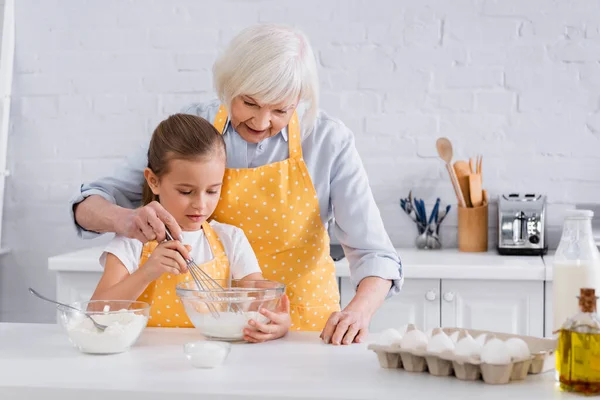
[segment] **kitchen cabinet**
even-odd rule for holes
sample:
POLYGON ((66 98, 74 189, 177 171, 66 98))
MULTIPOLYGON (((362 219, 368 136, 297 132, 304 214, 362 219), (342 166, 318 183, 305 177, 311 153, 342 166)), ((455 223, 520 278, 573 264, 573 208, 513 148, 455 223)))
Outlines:
POLYGON ((441 289, 441 324, 445 327, 460 327, 542 337, 544 333, 544 281, 491 281, 469 280, 442 280, 441 289))
MULTIPOLYGON (((433 279, 406 279, 401 293, 397 296, 387 299, 372 319, 370 330, 376 333, 388 328, 397 328, 404 324, 413 323, 420 329, 427 330, 440 326, 477 329, 536 336, 544 336, 544 281, 513 281, 433 279)), ((348 304, 354 294, 354 290, 348 278, 341 278, 341 299, 342 307, 348 304)))
MULTIPOLYGON (((405 281, 402 291, 397 296, 387 299, 376 313, 372 319, 369 331, 378 332, 388 328, 399 328, 402 324, 413 323, 421 329, 428 330, 440 326, 440 313, 441 309, 439 304, 440 286, 440 279, 411 279, 405 281)), ((348 278, 341 278, 340 295, 341 293, 341 305, 343 309, 354 296, 355 291, 353 286, 348 278)))

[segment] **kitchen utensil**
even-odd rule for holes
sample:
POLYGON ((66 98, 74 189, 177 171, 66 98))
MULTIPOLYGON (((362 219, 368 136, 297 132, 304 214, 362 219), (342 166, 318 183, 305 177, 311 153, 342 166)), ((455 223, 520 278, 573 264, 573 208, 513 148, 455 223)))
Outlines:
POLYGON ((408 200, 409 199, 400 199, 400 201, 401 207, 416 225, 420 234, 425 228, 425 227, 419 220, 418 222, 417 216, 412 212, 416 211, 412 208, 412 206, 408 200))
POLYGON ((428 225, 427 224, 427 214, 426 209, 424 203, 422 199, 418 199, 417 201, 420 217, 420 219, 424 226, 428 225))
POLYGON ((498 253, 506 255, 542 255, 546 253, 548 248, 546 234, 546 196, 540 194, 530 193, 522 194, 514 193, 500 195, 498 202, 498 253))
POLYGON ((483 204, 487 204, 489 203, 489 199, 487 190, 483 189, 482 192, 483 204))
POLYGON ((451 205, 447 205, 445 210, 440 213, 438 218, 436 229, 436 234, 440 235, 439 234, 439 228, 441 224, 444 220, 448 214, 451 208, 451 205))
MULTIPOLYGON (((217 292, 221 292, 225 290, 222 286, 199 266, 195 262, 191 256, 186 262, 191 275, 195 283, 200 290, 215 292, 214 295, 218 296, 217 292)), ((219 318, 219 313, 212 303, 208 303, 207 306, 214 318, 219 318)), ((168 240, 174 240, 168 229, 166 231, 166 236, 168 240)), ((235 312, 241 312, 234 303, 231 308, 235 312)))
POLYGON ((425 230, 415 239, 415 244, 418 249, 423 249, 428 247, 428 234, 427 230, 425 230))
POLYGON ((454 168, 460 188, 464 198, 467 207, 472 207, 469 186, 469 177, 471 173, 469 165, 466 161, 459 160, 454 163, 454 168))
POLYGON ((482 174, 482 160, 483 156, 481 155, 478 156, 477 168, 477 172, 478 174, 482 174))
POLYGON ((71 343, 81 352, 93 354, 113 354, 125 352, 137 341, 147 325, 150 311, 150 304, 140 301, 118 300, 94 300, 90 301, 71 303, 71 307, 58 307, 59 313, 59 323, 64 329, 68 336, 71 343), (87 310, 87 314, 100 323, 107 326, 105 331, 98 330, 81 310, 87 310))
POLYGON ((432 223, 434 220, 437 221, 437 217, 440 203, 440 198, 438 198, 437 197, 436 202, 432 210, 428 223, 428 225, 432 223))
POLYGON ((471 174, 471 170, 469 165, 466 161, 462 160, 457 160, 454 164, 455 173, 459 176, 467 176, 471 174))
POLYGON ((455 192, 458 202, 461 207, 466 207, 466 203, 459 184, 454 170, 451 164, 452 159, 453 155, 452 145, 450 141, 446 138, 439 138, 436 142, 436 146, 438 153, 440 157, 446 164, 446 168, 449 174, 451 182, 455 192))
POLYGON ((100 324, 95 321, 87 312, 72 306, 50 299, 42 295, 33 289, 29 288, 29 292, 39 298, 46 301, 60 306, 66 308, 74 310, 82 314, 91 320, 93 324, 99 331, 103 332, 107 327, 106 325, 100 324))
MULTIPOLYGON (((232 341, 238 341, 243 339, 243 330, 251 319, 261 323, 270 323, 269 319, 261 314, 259 310, 264 309, 271 311, 275 311, 285 291, 285 284, 268 280, 259 280, 253 281, 232 279, 227 289, 217 293, 212 290, 199 289, 193 281, 177 284, 176 292, 182 303, 188 316, 196 329, 204 336, 213 340, 232 341), (213 313, 209 311, 209 306, 217 311, 219 317, 215 318, 213 313), (241 312, 229 312, 233 307, 241 312)), ((222 287, 228 285, 227 279, 216 279, 217 283, 222 287)))
POLYGON ((473 158, 469 158, 469 162, 470 174, 475 174, 477 172, 475 160, 473 158))
POLYGON ((469 182, 469 186, 470 196, 471 202, 473 207, 478 207, 483 204, 482 193, 482 182, 480 174, 472 174, 468 176, 469 182))
POLYGON ((438 222, 439 208, 440 202, 440 198, 437 198, 436 202, 434 206, 429 220, 428 225, 427 247, 433 249, 437 249, 441 248, 441 243, 438 234, 439 227, 438 222))

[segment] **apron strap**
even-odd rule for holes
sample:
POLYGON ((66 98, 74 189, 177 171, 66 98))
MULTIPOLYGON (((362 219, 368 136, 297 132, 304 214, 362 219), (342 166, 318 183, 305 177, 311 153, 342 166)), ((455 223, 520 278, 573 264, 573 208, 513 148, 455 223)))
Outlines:
MULTIPOLYGON (((288 126, 288 139, 289 157, 292 159, 298 160, 302 159, 301 137, 299 119, 296 111, 295 110, 288 126)), ((219 109, 213 121, 213 125, 221 134, 225 133, 223 131, 228 118, 228 114, 224 105, 220 105, 219 109)))
POLYGON ((223 134, 224 127, 227 121, 228 115, 227 111, 224 106, 225 105, 220 105, 219 109, 214 119, 213 124, 213 125, 217 130, 220 134, 223 134))
POLYGON ((218 258, 226 255, 225 252, 224 247, 222 243, 218 237, 216 233, 208 221, 202 222, 202 227, 211 249, 213 253, 214 258, 218 258))

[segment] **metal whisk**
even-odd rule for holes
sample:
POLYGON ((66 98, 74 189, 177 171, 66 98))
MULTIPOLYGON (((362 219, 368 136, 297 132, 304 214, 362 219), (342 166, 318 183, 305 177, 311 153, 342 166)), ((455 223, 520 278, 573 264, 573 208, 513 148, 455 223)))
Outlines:
MULTIPOLYGON (((217 296, 212 297, 214 292, 224 292, 225 290, 222 286, 199 266, 195 262, 191 256, 186 262, 189 271, 198 289, 208 292, 208 297, 212 300, 216 300, 217 296)), ((207 302, 206 304, 212 316, 218 319, 220 316, 219 312, 213 303, 207 302)), ((235 313, 241 313, 243 312, 237 304, 230 304, 230 309, 235 313)), ((174 240, 168 229, 166 231, 166 236, 168 240, 174 240)))

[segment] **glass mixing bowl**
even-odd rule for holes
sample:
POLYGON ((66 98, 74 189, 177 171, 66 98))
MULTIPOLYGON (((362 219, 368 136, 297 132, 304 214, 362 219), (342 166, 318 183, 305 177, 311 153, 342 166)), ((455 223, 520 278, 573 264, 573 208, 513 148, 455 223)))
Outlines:
POLYGON ((243 339, 243 330, 251 318, 262 323, 269 323, 268 319, 258 312, 263 308, 273 312, 277 307, 282 296, 285 292, 285 285, 278 282, 267 280, 248 281, 240 280, 220 280, 214 280, 225 290, 205 290, 199 289, 194 281, 186 282, 178 285, 176 291, 183 304, 187 314, 196 329, 204 336, 209 339, 225 341, 238 341, 243 339))
POLYGON ((82 352, 94 354, 112 354, 127 351, 137 340, 147 324, 150 310, 150 305, 144 302, 116 300, 99 300, 93 301, 70 303, 71 306, 84 311, 99 324, 108 326, 104 331, 98 330, 90 319, 85 316, 83 312, 64 307, 58 306, 60 324, 65 330, 72 344, 82 352))

